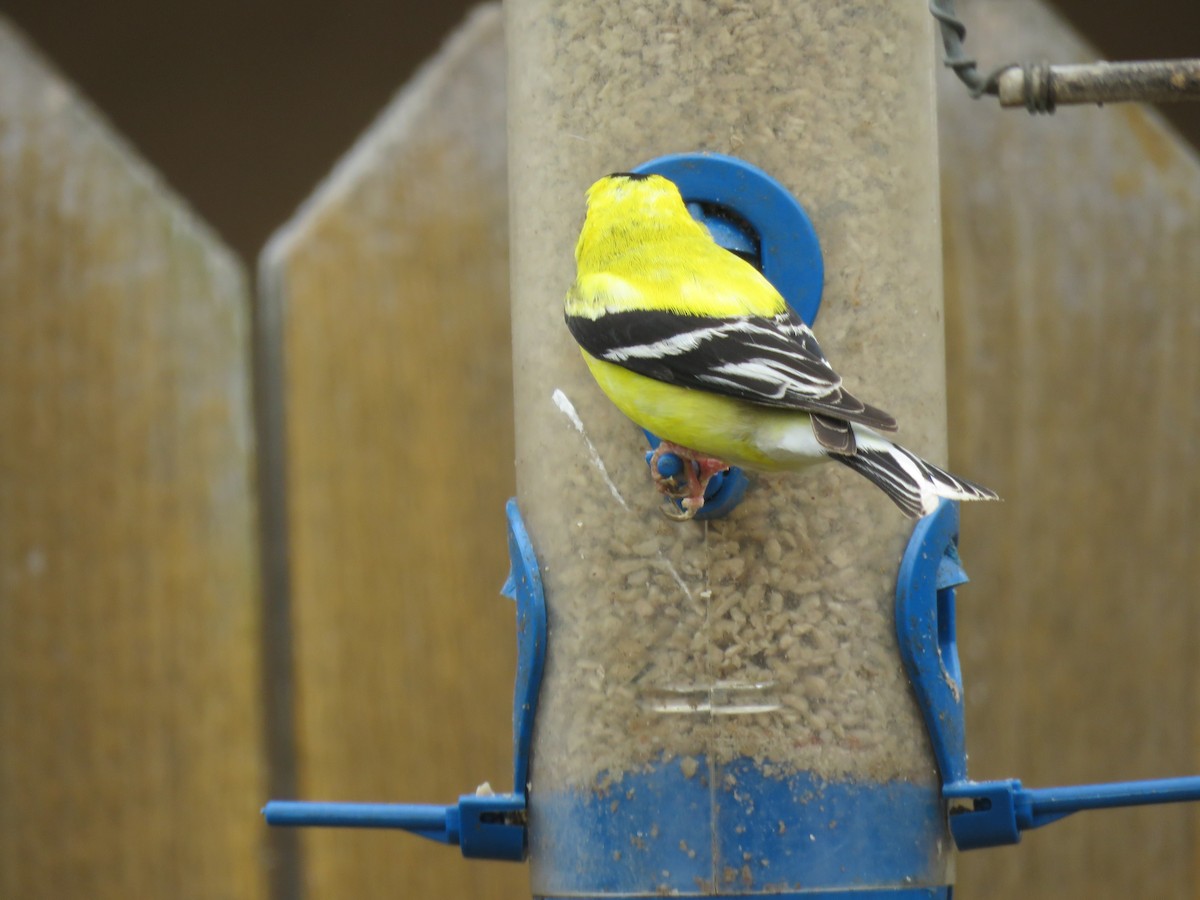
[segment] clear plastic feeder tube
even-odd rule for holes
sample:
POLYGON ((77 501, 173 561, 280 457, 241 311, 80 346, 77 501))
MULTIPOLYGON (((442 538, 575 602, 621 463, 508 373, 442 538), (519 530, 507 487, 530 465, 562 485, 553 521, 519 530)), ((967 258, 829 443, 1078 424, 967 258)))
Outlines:
POLYGON ((755 475, 742 505, 723 521, 676 523, 663 518, 644 462, 645 438, 596 388, 563 323, 562 298, 574 276, 573 248, 584 213, 584 190, 598 178, 667 153, 708 150, 738 156, 773 174, 807 208, 823 246, 827 282, 816 334, 852 392, 898 416, 903 444, 931 459, 945 461, 945 390, 931 21, 924 0, 779 0, 757 3, 508 0, 507 9, 514 350, 518 500, 543 570, 551 633, 531 763, 530 848, 534 894, 546 897, 662 893, 747 895, 895 885, 934 890, 951 882, 952 848, 941 817, 935 763, 897 651, 892 615, 896 570, 912 526, 878 490, 839 465, 776 476, 755 475))

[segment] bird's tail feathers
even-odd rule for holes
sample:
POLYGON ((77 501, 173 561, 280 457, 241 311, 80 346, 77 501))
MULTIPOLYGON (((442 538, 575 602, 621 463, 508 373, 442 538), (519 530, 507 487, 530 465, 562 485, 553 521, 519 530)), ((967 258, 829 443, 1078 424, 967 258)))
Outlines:
POLYGON ((906 515, 915 518, 927 515, 936 510, 940 498, 959 500, 999 500, 997 493, 987 488, 951 474, 895 444, 880 438, 868 442, 861 439, 863 431, 855 429, 860 438, 856 452, 852 455, 830 454, 832 458, 861 474, 886 493, 906 515))

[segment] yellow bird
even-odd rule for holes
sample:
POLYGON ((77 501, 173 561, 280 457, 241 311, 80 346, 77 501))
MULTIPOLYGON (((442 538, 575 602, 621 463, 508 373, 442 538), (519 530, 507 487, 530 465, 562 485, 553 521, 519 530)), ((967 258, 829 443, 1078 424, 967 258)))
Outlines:
POLYGON ((897 430, 893 417, 847 393, 810 330, 756 268, 714 242, 705 227, 691 217, 675 184, 662 176, 619 173, 600 179, 587 191, 587 215, 575 251, 578 277, 565 298, 566 322, 600 388, 625 415, 662 439, 650 463, 658 490, 682 501, 684 519, 701 509, 708 479, 732 465, 770 471, 801 469, 826 460, 838 461, 871 480, 911 518, 932 513, 941 497, 963 500, 997 499, 993 491, 950 474, 886 439, 879 432, 897 430), (685 485, 659 475, 658 457, 672 452, 684 460, 685 485))

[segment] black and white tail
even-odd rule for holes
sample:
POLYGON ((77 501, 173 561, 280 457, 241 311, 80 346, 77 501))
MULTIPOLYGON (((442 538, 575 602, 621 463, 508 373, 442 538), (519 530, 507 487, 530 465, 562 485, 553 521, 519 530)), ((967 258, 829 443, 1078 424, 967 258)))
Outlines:
POLYGON ((928 462, 877 434, 861 427, 854 427, 858 447, 853 454, 830 453, 830 457, 847 466, 865 477, 886 493, 906 515, 915 518, 927 515, 936 510, 940 498, 959 500, 997 500, 999 495, 989 489, 951 474, 928 462))

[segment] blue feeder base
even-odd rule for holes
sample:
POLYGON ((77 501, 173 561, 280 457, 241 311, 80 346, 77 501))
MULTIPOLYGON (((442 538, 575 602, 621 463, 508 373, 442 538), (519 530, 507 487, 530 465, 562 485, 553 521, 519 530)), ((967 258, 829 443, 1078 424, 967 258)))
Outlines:
POLYGON ((675 895, 729 898, 759 895, 787 898, 949 898, 946 855, 952 852, 937 785, 894 781, 881 783, 824 781, 806 772, 775 778, 771 766, 742 758, 714 769, 703 759, 672 759, 607 781, 597 790, 548 792, 533 784, 529 829, 533 893, 544 900, 675 895))

